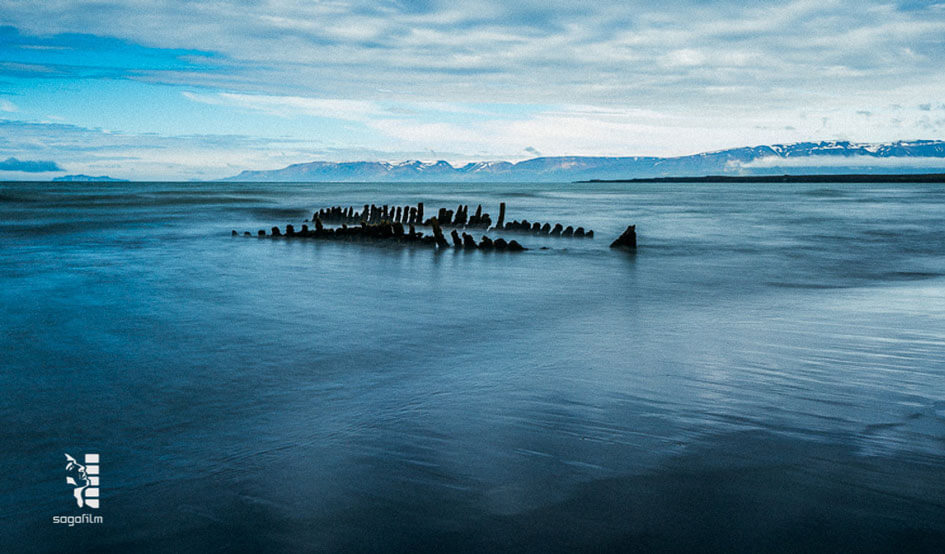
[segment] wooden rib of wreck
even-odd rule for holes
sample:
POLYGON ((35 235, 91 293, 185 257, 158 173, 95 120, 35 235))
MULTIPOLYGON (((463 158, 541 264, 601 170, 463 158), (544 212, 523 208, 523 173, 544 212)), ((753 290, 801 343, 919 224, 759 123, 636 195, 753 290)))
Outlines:
MULTIPOLYGON (((310 239, 358 242, 382 242, 396 244, 412 244, 423 245, 440 249, 495 249, 517 252, 528 250, 515 240, 507 241, 498 237, 494 242, 490 237, 483 235, 478 245, 471 235, 463 232, 462 239, 454 229, 450 235, 453 240, 452 246, 446 239, 440 226, 435 218, 430 219, 434 234, 429 235, 416 231, 415 224, 410 224, 406 229, 404 223, 387 221, 371 224, 364 222, 356 226, 342 225, 336 228, 327 228, 316 214, 314 230, 303 224, 300 230, 296 230, 293 225, 287 225, 284 233, 277 227, 273 227, 268 235, 265 230, 259 230, 257 236, 263 238, 310 239)), ((231 236, 239 236, 238 232, 234 230, 231 236)), ((245 232, 242 236, 251 236, 250 232, 245 232)))
POLYGON ((530 222, 524 219, 520 221, 514 220, 507 223, 504 222, 506 209, 505 203, 500 203, 500 215, 499 220, 495 228, 500 230, 521 232, 536 235, 544 235, 556 237, 572 238, 594 238, 594 230, 586 230, 581 225, 575 229, 572 225, 565 227, 560 224, 551 225, 550 223, 530 222))
POLYGON ((410 225, 432 227, 434 219, 442 227, 491 229, 544 236, 571 238, 594 238, 594 231, 580 226, 576 228, 559 224, 532 222, 526 220, 505 222, 506 202, 500 203, 498 220, 494 227, 490 214, 483 211, 483 207, 480 203, 470 216, 470 205, 459 204, 456 209, 440 208, 434 217, 424 219, 424 205, 421 201, 416 207, 366 204, 359 211, 352 207, 335 206, 321 209, 313 214, 311 221, 319 219, 325 224, 336 225, 355 225, 364 222, 368 224, 378 224, 386 222, 410 225))
POLYGON ((636 251, 637 247, 637 241, 635 229, 635 225, 629 225, 622 235, 614 241, 610 246, 612 248, 619 248, 636 251))

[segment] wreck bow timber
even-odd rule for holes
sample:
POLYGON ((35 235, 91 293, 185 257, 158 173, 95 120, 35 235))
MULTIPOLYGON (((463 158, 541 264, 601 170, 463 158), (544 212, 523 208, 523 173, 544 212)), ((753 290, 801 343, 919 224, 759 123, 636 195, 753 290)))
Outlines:
MULTIPOLYGON (((481 203, 470 216, 470 206, 461 204, 454 210, 440 207, 436 216, 425 219, 424 203, 420 202, 416 206, 364 205, 359 211, 353 207, 336 206, 319 210, 296 231, 294 225, 287 225, 284 234, 279 227, 272 227, 269 235, 262 229, 256 233, 256 237, 304 238, 361 242, 383 242, 426 245, 439 248, 521 251, 528 250, 516 240, 507 240, 501 237, 493 239, 483 234, 478 242, 467 230, 506 232, 563 238, 594 238, 594 231, 568 225, 513 220, 505 223, 506 203, 500 203, 498 220, 494 226, 490 214, 484 213, 481 203), (416 229, 421 226, 432 228, 432 234, 426 235, 416 229), (444 234, 443 227, 452 227, 449 241, 444 234), (314 223, 314 230, 307 224, 314 223)), ((635 226, 631 225, 610 247, 636 250, 635 226)), ((242 236, 251 237, 252 233, 245 231, 242 236)), ((231 236, 240 236, 234 229, 231 236)))

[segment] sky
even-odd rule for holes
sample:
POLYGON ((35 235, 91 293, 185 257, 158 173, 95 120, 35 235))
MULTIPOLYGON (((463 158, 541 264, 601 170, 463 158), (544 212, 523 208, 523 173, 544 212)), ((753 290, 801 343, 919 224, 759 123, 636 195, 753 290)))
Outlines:
POLYGON ((559 155, 674 156, 741 146, 838 139, 865 142, 942 138, 945 130, 945 2, 816 0, 744 2, 634 1, 561 2, 553 0, 384 1, 208 0, 198 2, 118 0, 0 0, 0 179, 41 179, 77 173, 141 180, 217 179, 248 169, 274 169, 306 161, 510 160, 559 155))

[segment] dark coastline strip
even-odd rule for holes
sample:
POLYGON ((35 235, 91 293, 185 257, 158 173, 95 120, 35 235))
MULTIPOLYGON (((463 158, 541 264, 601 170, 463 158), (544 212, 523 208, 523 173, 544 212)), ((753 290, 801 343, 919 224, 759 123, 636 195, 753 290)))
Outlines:
POLYGON ((575 183, 945 183, 945 174, 839 174, 835 175, 823 174, 801 175, 767 175, 735 176, 715 175, 696 177, 661 177, 617 179, 598 179, 575 181, 575 183))

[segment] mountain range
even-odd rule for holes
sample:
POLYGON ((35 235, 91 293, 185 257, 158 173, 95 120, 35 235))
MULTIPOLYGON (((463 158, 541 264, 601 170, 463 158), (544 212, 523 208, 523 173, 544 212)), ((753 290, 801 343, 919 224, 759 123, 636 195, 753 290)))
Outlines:
POLYGON ((122 179, 112 178, 108 176, 92 176, 81 174, 76 174, 74 175, 67 175, 53 178, 52 182, 126 182, 126 179, 122 179))
POLYGON ((636 156, 632 157, 591 157, 583 156, 539 157, 514 163, 506 161, 484 161, 455 166, 445 161, 428 162, 408 161, 397 163, 371 161, 337 162, 316 161, 291 165, 281 169, 245 171, 224 181, 303 182, 460 182, 537 182, 721 175, 839 174, 852 173, 927 173, 931 170, 945 171, 945 141, 931 140, 918 140, 887 143, 857 143, 845 141, 807 142, 737 148, 677 157, 636 156))

